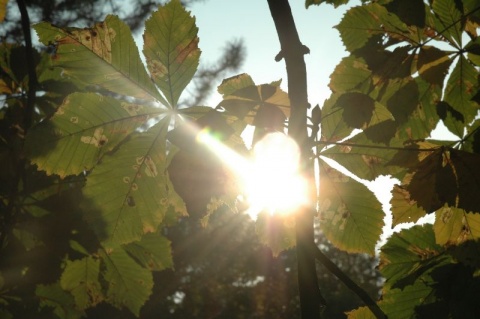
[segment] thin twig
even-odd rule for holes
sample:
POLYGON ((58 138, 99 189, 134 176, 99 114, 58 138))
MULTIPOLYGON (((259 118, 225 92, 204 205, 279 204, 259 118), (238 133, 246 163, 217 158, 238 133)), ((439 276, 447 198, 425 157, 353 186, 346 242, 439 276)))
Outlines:
POLYGON ((359 286, 324 254, 317 245, 313 245, 312 250, 315 255, 316 259, 320 262, 348 288, 358 296, 373 313, 377 319, 386 319, 387 317, 374 300, 370 297, 368 293, 359 286))

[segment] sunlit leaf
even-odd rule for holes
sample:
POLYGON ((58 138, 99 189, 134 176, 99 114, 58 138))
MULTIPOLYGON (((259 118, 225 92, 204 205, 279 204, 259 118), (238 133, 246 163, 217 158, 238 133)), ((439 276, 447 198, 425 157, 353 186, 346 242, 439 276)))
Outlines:
POLYGON ((342 59, 333 72, 330 77, 330 81, 329 85, 330 89, 334 92, 344 92, 363 87, 366 84, 370 84, 371 71, 369 70, 367 65, 360 59, 350 56, 342 59))
POLYGON ((480 155, 466 152, 444 147, 442 147, 433 152, 420 162, 413 171, 413 175, 405 188, 410 194, 410 198, 413 200, 427 212, 432 212, 442 207, 446 203, 450 206, 461 208, 468 212, 478 212, 480 205, 480 197, 476 195, 479 190, 480 172, 477 168, 480 161, 480 155))
POLYGON ((432 229, 432 225, 427 225, 421 226, 415 226, 392 235, 384 246, 381 248, 379 269, 386 280, 385 285, 390 288, 397 288, 404 289, 406 286, 414 284, 416 280, 427 272, 431 270, 431 267, 450 262, 449 257, 443 254, 444 249, 435 242, 435 235, 432 229))
POLYGON ((320 5, 321 3, 325 3, 334 5, 335 8, 341 5, 349 3, 348 2, 348 0, 306 0, 305 3, 305 7, 307 8, 312 5, 320 5))
MULTIPOLYGON (((322 151, 321 155, 325 156, 334 160, 361 179, 372 180, 381 175, 396 174, 399 170, 385 165, 395 155, 395 150, 391 149, 382 148, 383 145, 372 142, 364 134, 360 133, 340 144, 322 151)), ((394 146, 402 146, 398 144, 394 146)))
POLYGON ((183 90, 191 80, 197 69, 201 52, 198 46, 199 39, 197 35, 198 29, 195 24, 195 18, 190 15, 184 8, 179 0, 173 0, 161 7, 145 22, 144 43, 143 51, 147 61, 147 66, 153 79, 160 89, 172 107, 176 107, 179 98, 183 90))
POLYGON ((15 228, 14 228, 12 232, 15 237, 19 240, 27 251, 29 251, 34 248, 40 246, 44 245, 44 243, 35 235, 29 231, 23 229, 15 228))
POLYGON ((466 241, 467 240, 476 240, 480 238, 480 215, 478 212, 479 208, 476 213, 467 213, 462 209, 452 207, 444 206, 436 211, 436 217, 434 225, 434 229, 437 243, 441 245, 457 245, 466 241))
POLYGON ((66 98, 63 103, 52 118, 44 121, 29 131, 26 143, 26 148, 30 159, 40 169, 45 171, 49 174, 56 174, 63 177, 67 175, 78 174, 95 166, 101 157, 106 153, 112 150, 137 128, 143 124, 152 116, 160 114, 162 110, 142 105, 126 103, 110 97, 106 97, 92 93, 74 93, 66 98))
POLYGON ((139 240, 143 234, 155 231, 162 220, 169 205, 165 171, 166 167, 165 140, 169 119, 166 118, 144 133, 137 133, 117 151, 112 155, 105 157, 102 162, 88 177, 84 192, 87 199, 91 204, 87 218, 94 228, 98 236, 102 240, 105 247, 110 247, 128 243, 139 240))
POLYGON ((371 127, 388 120, 394 120, 393 116, 385 106, 377 102, 367 95, 355 92, 349 92, 340 96, 337 100, 337 106, 343 108, 343 120, 350 126, 356 128, 363 129, 371 127))
POLYGON ((393 13, 397 15, 400 19, 408 25, 412 25, 416 26, 420 28, 424 28, 425 24, 426 6, 423 0, 411 0, 407 1, 401 0, 394 0, 386 4, 388 11, 393 13))
POLYGON ((245 88, 245 87, 254 86, 255 84, 251 77, 247 74, 243 73, 223 80, 222 82, 218 87, 218 93, 222 94, 224 97, 229 95, 233 93, 238 90, 245 88))
POLYGON ((84 310, 95 305, 104 300, 104 298, 99 280, 100 268, 100 260, 91 256, 87 256, 79 260, 72 261, 68 260, 62 274, 60 280, 60 284, 63 289, 70 292, 74 296, 77 309, 84 310))
MULTIPOLYGON (((224 99, 218 104, 231 114, 241 119, 245 118, 248 123, 253 125, 258 114, 262 112, 271 113, 267 110, 274 110, 276 118, 284 120, 290 116, 290 101, 287 93, 277 85, 268 84, 243 86, 250 81, 248 77, 238 77, 239 84, 236 83, 238 79, 235 78, 223 84, 222 88, 222 92, 231 91, 228 95, 224 94, 224 99), (232 91, 237 85, 242 88, 232 91)), ((258 124, 264 124, 264 122, 258 124)))
POLYGON ((168 268, 172 268, 173 266, 171 247, 170 241, 157 233, 149 233, 142 236, 141 240, 125 245, 124 249, 140 263, 145 268, 154 271, 159 271, 168 268))
POLYGON ((125 307, 138 317, 141 308, 148 299, 152 293, 153 281, 152 273, 138 264, 122 249, 116 249, 107 253, 103 252, 101 256, 106 267, 103 273, 104 278, 108 285, 106 296, 108 302, 119 308, 125 307))
POLYGON ((458 47, 462 47, 462 33, 463 29, 462 20, 462 13, 455 0, 434 0, 432 6, 432 8, 438 18, 437 30, 445 37, 450 40, 452 44, 456 44, 458 47))
POLYGON ((295 246, 295 219, 294 215, 269 214, 266 211, 258 215, 255 228, 260 241, 262 243, 271 249, 274 256, 278 256, 281 252, 294 246, 295 246))
POLYGON ((418 71, 421 77, 428 82, 442 87, 445 78, 447 74, 452 61, 449 57, 446 52, 439 49, 435 47, 429 46, 422 46, 418 55, 418 59, 417 64, 418 71))
POLYGON ((71 319, 79 319, 84 316, 83 311, 80 311, 75 308, 75 301, 73 297, 69 293, 65 291, 61 288, 59 283, 55 283, 48 285, 38 285, 36 288, 35 293, 37 297, 40 301, 40 306, 49 308, 53 307, 53 313, 60 318, 71 319))
POLYGON ((346 312, 347 318, 348 319, 376 319, 376 316, 372 313, 368 307, 364 306, 363 306, 348 312, 346 312))
POLYGON ((372 192, 364 185, 328 166, 325 162, 321 161, 320 166, 319 212, 320 218, 320 226, 326 237, 339 248, 353 253, 360 252, 368 253, 373 255, 375 245, 382 231, 384 214, 380 203, 372 192))
POLYGON ((393 227, 399 224, 412 222, 414 223, 422 217, 426 215, 426 211, 421 207, 418 206, 416 202, 410 198, 409 192, 399 185, 395 185, 392 191, 392 197, 390 201, 392 214, 392 225, 393 227))
MULTIPOLYGON (((472 64, 462 55, 460 55, 457 63, 448 80, 445 90, 445 96, 444 101, 450 105, 454 109, 462 114, 464 118, 464 123, 468 123, 474 120, 477 113, 480 108, 479 104, 472 100, 473 96, 477 93, 479 85, 478 78, 478 72, 472 64)), ((457 133, 454 130, 453 133, 457 133)))
POLYGON ((116 16, 108 15, 104 22, 98 23, 91 28, 72 28, 62 29, 45 22, 34 25, 41 42, 46 45, 54 42, 56 50, 51 59, 53 66, 62 70, 62 75, 65 79, 69 79, 83 86, 97 86, 118 94, 136 97, 141 99, 158 100, 165 104, 163 99, 159 93, 148 75, 142 62, 129 27, 116 16))
POLYGON ((341 94, 332 94, 329 99, 325 100, 322 110, 321 135, 321 140, 325 142, 336 142, 348 137, 353 130, 353 127, 348 126, 343 119, 343 108, 338 108, 336 103, 338 98, 341 94))
POLYGON ((351 52, 364 46, 370 37, 376 34, 382 34, 387 33, 389 36, 405 40, 408 39, 409 33, 407 26, 394 15, 388 13, 388 11, 382 6, 376 3, 369 3, 371 4, 351 8, 345 15, 339 25, 335 27, 340 31, 342 40, 347 50, 351 52))

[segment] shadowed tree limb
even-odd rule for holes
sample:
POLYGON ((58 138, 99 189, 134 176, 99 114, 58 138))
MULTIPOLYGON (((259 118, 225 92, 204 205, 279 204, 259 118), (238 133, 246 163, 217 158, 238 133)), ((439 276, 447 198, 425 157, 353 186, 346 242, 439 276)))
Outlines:
POLYGON ((372 312, 376 317, 378 319, 386 319, 387 317, 374 300, 370 297, 368 293, 359 286, 347 275, 336 265, 320 250, 318 246, 312 244, 312 252, 315 256, 316 259, 320 262, 348 288, 358 296, 372 312))
MULTIPOLYGON (((303 173, 307 180, 311 181, 310 185, 311 189, 310 195, 316 194, 314 179, 313 163, 309 158, 307 123, 307 113, 308 105, 306 70, 304 54, 308 53, 308 49, 300 41, 292 15, 288 0, 267 0, 280 42, 281 52, 274 58, 278 61, 285 59, 288 81, 288 92, 291 106, 288 133, 298 144, 302 151, 302 163, 303 173)), ((314 233, 313 220, 315 213, 315 204, 316 196, 311 196, 309 204, 299 208, 296 214, 296 243, 298 270, 298 279, 301 313, 302 319, 319 319, 321 307, 325 306, 325 301, 319 290, 315 262, 315 257, 311 252, 310 246, 314 244, 314 233)))

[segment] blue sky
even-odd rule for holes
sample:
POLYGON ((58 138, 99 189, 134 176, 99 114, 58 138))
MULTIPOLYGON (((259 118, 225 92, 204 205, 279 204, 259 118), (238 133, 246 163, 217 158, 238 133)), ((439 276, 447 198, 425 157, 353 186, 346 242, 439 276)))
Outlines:
MULTIPOLYGON (((249 73, 257 84, 267 83, 283 78, 282 88, 286 88, 286 75, 284 62, 275 62, 274 57, 279 52, 280 47, 274 24, 269 11, 267 0, 246 0, 242 1, 226 0, 208 0, 194 4, 188 8, 196 18, 196 23, 199 28, 200 46, 202 53, 202 63, 213 63, 220 54, 226 42, 236 39, 243 39, 247 49, 247 56, 246 61, 238 73, 249 73)), ((320 104, 331 94, 328 86, 329 76, 341 58, 346 55, 337 30, 332 27, 339 23, 348 6, 342 6, 336 9, 330 5, 312 6, 306 10, 303 0, 291 0, 290 3, 300 38, 303 44, 310 48, 311 53, 305 56, 307 68, 309 98, 311 105, 320 104)), ((219 96, 214 94, 211 98, 212 104, 219 101, 219 96)), ((358 0, 351 3, 359 3, 358 0)))

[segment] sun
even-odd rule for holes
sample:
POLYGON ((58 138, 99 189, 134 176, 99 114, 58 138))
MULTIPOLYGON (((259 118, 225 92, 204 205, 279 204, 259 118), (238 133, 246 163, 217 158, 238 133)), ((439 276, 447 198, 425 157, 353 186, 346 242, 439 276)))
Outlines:
POLYGON ((272 133, 266 135, 263 139, 257 142, 253 150, 253 157, 250 163, 249 170, 243 173, 243 184, 246 200, 249 206, 247 213, 254 219, 260 212, 265 211, 271 214, 287 214, 292 212, 307 201, 307 185, 304 179, 299 173, 300 151, 298 146, 294 140, 282 133, 272 133))
POLYGON ((291 214, 300 206, 307 202, 307 184, 305 180, 299 173, 300 149, 293 139, 282 133, 271 133, 264 136, 253 148, 252 157, 246 158, 234 152, 215 138, 206 130, 202 130, 197 135, 197 141, 205 145, 224 162, 237 177, 243 200, 247 205, 246 213, 255 220, 260 212, 267 212, 271 214, 291 214))

